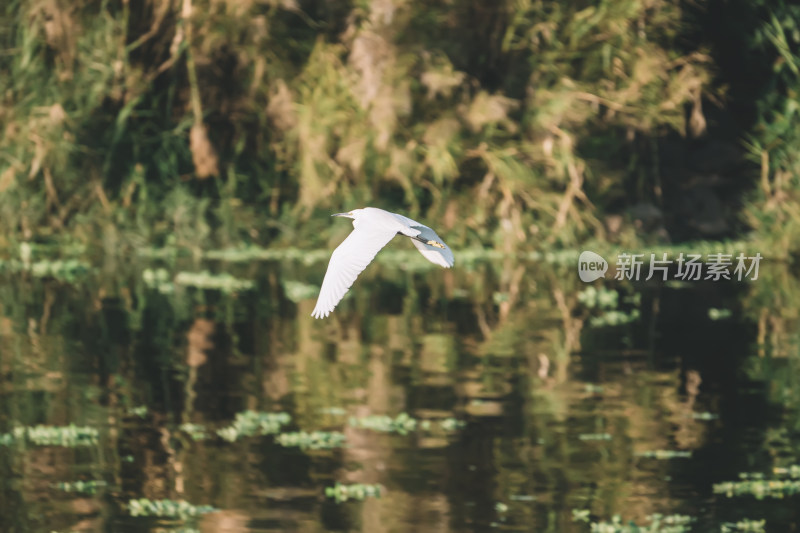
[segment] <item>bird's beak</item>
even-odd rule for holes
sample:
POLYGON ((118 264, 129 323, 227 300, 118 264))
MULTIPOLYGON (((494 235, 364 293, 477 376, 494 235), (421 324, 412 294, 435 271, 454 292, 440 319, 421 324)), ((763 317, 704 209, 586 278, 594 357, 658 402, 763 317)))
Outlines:
POLYGON ((331 215, 333 217, 349 217, 349 213, 339 213, 331 215))

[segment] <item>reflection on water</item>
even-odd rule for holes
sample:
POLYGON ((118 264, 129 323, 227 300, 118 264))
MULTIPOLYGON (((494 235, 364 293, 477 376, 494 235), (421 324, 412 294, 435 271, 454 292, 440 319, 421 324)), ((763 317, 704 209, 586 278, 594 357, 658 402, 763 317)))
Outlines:
POLYGON ((14 275, 0 285, 0 395, 0 479, 0 531, 488 531, 589 531, 589 522, 610 521, 615 514, 643 525, 653 513, 689 515, 694 531, 712 531, 744 519, 765 519, 770 530, 787 531, 798 524, 796 497, 783 500, 731 499, 712 491, 713 484, 737 479, 741 471, 772 475, 772 469, 797 464, 797 344, 781 302, 753 296, 748 286, 703 283, 689 287, 607 286, 591 294, 573 273, 535 265, 476 264, 451 271, 392 270, 378 265, 368 270, 329 320, 315 321, 310 316, 323 267, 255 263, 232 269, 255 286, 175 275, 174 269, 94 270, 73 283, 14 275), (98 430, 93 442, 70 441, 63 425, 98 430), (47 431, 58 441, 36 440, 47 431))

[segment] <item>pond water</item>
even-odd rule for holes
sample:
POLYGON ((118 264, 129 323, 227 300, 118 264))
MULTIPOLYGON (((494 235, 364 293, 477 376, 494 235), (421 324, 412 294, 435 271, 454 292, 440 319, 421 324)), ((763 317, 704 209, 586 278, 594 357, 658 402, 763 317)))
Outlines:
POLYGON ((779 275, 764 283, 626 284, 580 282, 574 269, 507 260, 470 262, 450 271, 420 267, 409 259, 402 269, 379 263, 367 270, 330 318, 318 321, 310 317, 325 262, 193 262, 188 259, 133 265, 109 262, 62 279, 25 272, 7 273, 0 284, 0 480, 0 531, 170 531, 257 532, 300 531, 427 532, 540 531, 555 532, 634 531, 627 524, 662 523, 649 531, 735 531, 736 523, 753 531, 797 531, 800 523, 798 421, 797 311, 786 311, 779 275), (236 276, 185 275, 204 270, 236 276))

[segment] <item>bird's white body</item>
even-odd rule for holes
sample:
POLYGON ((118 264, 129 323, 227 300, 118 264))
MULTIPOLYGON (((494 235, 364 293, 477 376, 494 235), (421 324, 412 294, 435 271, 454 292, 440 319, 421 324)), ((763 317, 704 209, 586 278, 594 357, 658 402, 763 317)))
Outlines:
POLYGON ((349 235, 333 252, 322 285, 316 306, 312 314, 315 318, 327 317, 333 310, 359 275, 369 264, 380 250, 398 233, 411 238, 413 243, 426 259, 445 268, 451 267, 455 262, 452 252, 432 229, 409 218, 377 208, 368 207, 334 215, 352 218, 354 229, 349 235))

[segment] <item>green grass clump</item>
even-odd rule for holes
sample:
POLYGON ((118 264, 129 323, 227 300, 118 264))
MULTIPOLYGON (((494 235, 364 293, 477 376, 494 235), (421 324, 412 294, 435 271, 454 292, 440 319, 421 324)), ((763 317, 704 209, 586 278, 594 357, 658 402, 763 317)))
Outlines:
POLYGON ((291 417, 288 413, 282 412, 277 413, 267 412, 258 412, 249 410, 241 413, 237 413, 233 425, 217 430, 217 435, 229 442, 233 442, 242 437, 255 436, 260 436, 279 433, 282 427, 291 421, 291 417))
POLYGON ((182 500, 175 501, 167 499, 159 500, 152 500, 144 498, 130 500, 127 507, 130 516, 137 517, 156 517, 186 520, 194 518, 204 514, 216 511, 214 507, 206 505, 197 506, 182 500))
POLYGON ((276 438, 276 442, 282 446, 287 447, 298 447, 302 449, 330 449, 344 446, 345 442, 345 436, 342 432, 315 431, 309 432, 302 431, 298 432, 289 432, 279 434, 276 438))
POLYGON ((338 482, 332 487, 326 487, 325 494, 328 498, 333 498, 338 504, 351 499, 362 501, 369 497, 381 498, 382 492, 382 487, 376 484, 372 485, 368 484, 343 484, 338 482))

